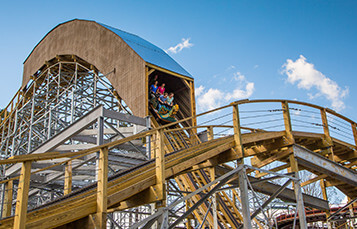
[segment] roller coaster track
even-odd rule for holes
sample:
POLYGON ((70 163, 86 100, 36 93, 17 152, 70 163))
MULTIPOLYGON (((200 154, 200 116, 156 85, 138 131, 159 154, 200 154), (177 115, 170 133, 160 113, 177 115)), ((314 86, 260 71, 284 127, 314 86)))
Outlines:
MULTIPOLYGON (((278 228, 284 229, 285 228, 291 228, 293 225, 295 217, 295 214, 282 214, 276 218, 278 226, 278 228)), ((327 220, 326 214, 324 211, 318 210, 309 210, 311 211, 306 211, 306 217, 307 221, 311 223, 314 222, 323 222, 327 220)), ((351 214, 351 210, 347 208, 342 211, 336 215, 340 219, 344 217, 353 217, 349 214, 351 214)), ((337 212, 337 211, 341 209, 341 207, 334 207, 330 209, 330 213, 332 214, 337 212)), ((353 209, 353 213, 355 214, 357 213, 357 209, 355 206, 353 209)), ((299 217, 297 215, 296 220, 297 223, 299 221, 299 217)), ((344 220, 340 220, 344 223, 341 224, 344 224, 346 222, 344 220)))
MULTIPOLYGON (((275 162, 281 162, 266 172, 262 171, 253 175, 253 170, 247 169, 248 179, 253 185, 249 188, 272 196, 281 186, 272 183, 265 179, 269 172, 275 173, 288 168, 293 172, 300 170, 307 170, 317 176, 301 183, 302 187, 317 181, 322 181, 329 186, 334 186, 351 198, 357 198, 357 175, 355 170, 357 165, 357 155, 356 148, 357 136, 356 123, 345 117, 331 110, 314 105, 295 101, 279 100, 256 100, 252 101, 244 100, 192 117, 186 118, 174 123, 161 126, 153 120, 154 129, 88 149, 70 153, 45 152, 34 155, 15 156, 1 161, 1 164, 31 163, 35 161, 59 159, 63 158, 71 160, 100 151, 103 155, 111 149, 136 139, 143 139, 149 137, 155 140, 151 152, 154 159, 149 160, 137 166, 124 171, 116 173, 108 178, 105 195, 101 196, 106 203, 108 209, 117 210, 122 210, 146 204, 165 200, 165 189, 161 189, 164 181, 174 179, 182 191, 192 192, 203 187, 220 175, 232 169, 225 163, 235 161, 242 163, 244 158, 251 158, 251 165, 260 169, 275 162), (256 117, 257 126, 245 126, 242 122, 244 112, 237 110, 245 105, 262 105, 269 112, 277 112, 281 115, 282 129, 269 131, 259 123, 267 117, 256 117), (300 108, 292 109, 288 106, 307 107, 321 115, 321 124, 309 123, 322 129, 319 133, 307 132, 293 129, 291 112, 303 112, 300 108), (181 126, 181 123, 228 109, 233 109, 233 114, 230 125, 203 125, 187 127, 181 126), (331 130, 334 126, 328 123, 328 119, 334 121, 338 119, 346 123, 354 142, 350 143, 332 137, 331 130), (213 137, 213 128, 230 128, 234 134, 221 137, 213 137), (200 140, 196 134, 198 128, 207 128, 208 140, 200 140), (216 171, 210 174, 212 167, 216 171), (160 152, 164 157, 160 158, 160 152)), ((99 212, 97 182, 90 185, 27 212, 26 217, 26 228, 53 228, 73 225, 99 212)), ((236 202, 222 190, 217 192, 219 228, 238 228, 248 218, 242 207, 237 207, 236 202)), ((301 184, 295 180, 295 197, 293 189, 286 188, 276 195, 281 200, 303 202, 302 206, 328 211, 328 206, 325 200, 304 193, 296 194, 301 184)), ((214 225, 214 216, 207 202, 192 210, 192 215, 202 224, 214 225)), ((10 228, 14 226, 15 217, 11 216, 0 220, 0 228, 10 228)), ((185 203, 187 208, 194 206, 204 194, 204 191, 185 203)), ((233 187, 237 187, 237 179, 232 179, 226 184, 233 187)), ((21 203, 24 199, 18 194, 17 204, 24 206, 28 203, 21 203)), ((26 181, 26 175, 22 174, 19 179, 19 183, 26 181)), ((239 199, 240 195, 233 189, 234 199, 239 199)), ((258 227, 263 227, 260 220, 255 222, 258 227)), ((304 117, 300 113, 297 117, 304 117)), ((16 212, 20 211, 18 206, 16 212)))

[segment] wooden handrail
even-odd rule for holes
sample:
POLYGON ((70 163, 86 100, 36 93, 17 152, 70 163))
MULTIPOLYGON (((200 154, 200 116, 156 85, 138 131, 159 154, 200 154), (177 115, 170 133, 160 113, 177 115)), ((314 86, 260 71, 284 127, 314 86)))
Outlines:
MULTIPOLYGON (((233 102, 231 104, 224 106, 196 115, 179 120, 175 122, 164 125, 129 137, 111 142, 98 146, 89 149, 83 150, 76 152, 63 153, 55 152, 51 152, 36 154, 26 155, 14 156, 8 159, 0 160, 0 164, 10 164, 22 162, 27 161, 37 161, 55 159, 69 157, 77 156, 83 154, 91 152, 96 152, 105 147, 111 148, 117 145, 122 144, 135 139, 145 137, 154 134, 157 130, 161 130, 192 119, 211 113, 233 106, 241 104, 255 103, 278 102, 280 103, 285 101, 288 103, 292 103, 312 107, 318 109, 325 109, 323 107, 303 102, 296 101, 290 100, 272 99, 260 100, 241 100, 233 102)), ((337 116, 352 124, 357 124, 349 119, 331 110, 327 109, 327 112, 337 116)), ((222 127, 222 125, 208 125, 211 126, 222 127)), ((243 127, 241 129, 245 128, 251 131, 251 128, 243 127)), ((197 128, 200 126, 190 127, 191 128, 197 128)), ((201 126, 202 128, 208 126, 201 126)))

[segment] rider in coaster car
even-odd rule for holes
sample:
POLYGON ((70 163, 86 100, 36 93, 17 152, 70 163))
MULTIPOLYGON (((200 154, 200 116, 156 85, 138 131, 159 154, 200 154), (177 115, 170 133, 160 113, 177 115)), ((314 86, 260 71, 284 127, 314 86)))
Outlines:
POLYGON ((174 104, 173 102, 174 98, 174 93, 172 92, 170 92, 168 97, 167 98, 166 102, 167 106, 171 109, 174 104))
POLYGON ((158 101, 159 101, 158 108, 160 111, 161 106, 164 106, 168 103, 167 102, 168 93, 164 93, 164 94, 159 96, 158 101))
POLYGON ((162 95, 164 94, 165 90, 165 83, 162 83, 162 85, 158 87, 157 91, 156 92, 157 94, 162 95))
POLYGON ((150 93, 151 97, 155 97, 156 91, 157 93, 158 85, 158 81, 155 81, 150 87, 150 93))

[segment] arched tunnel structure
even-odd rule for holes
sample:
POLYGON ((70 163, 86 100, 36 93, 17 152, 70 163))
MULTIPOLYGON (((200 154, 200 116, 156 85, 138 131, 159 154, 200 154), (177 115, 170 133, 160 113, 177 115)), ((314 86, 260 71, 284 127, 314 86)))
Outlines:
POLYGON ((77 19, 58 25, 39 42, 25 61, 22 85, 9 104, 1 113, 0 135, 1 139, 1 213, 0 228, 240 228, 292 228, 294 224, 301 228, 308 228, 317 224, 321 227, 353 226, 354 222, 357 180, 357 134, 356 123, 330 109, 307 103, 282 99, 272 100, 243 100, 196 115, 193 77, 164 51, 140 37, 97 22, 77 19), (156 80, 166 84, 166 91, 175 93, 174 100, 178 107, 174 113, 170 106, 164 114, 156 105, 148 87, 156 80), (346 206, 330 209, 331 189, 338 189, 350 199, 346 206))

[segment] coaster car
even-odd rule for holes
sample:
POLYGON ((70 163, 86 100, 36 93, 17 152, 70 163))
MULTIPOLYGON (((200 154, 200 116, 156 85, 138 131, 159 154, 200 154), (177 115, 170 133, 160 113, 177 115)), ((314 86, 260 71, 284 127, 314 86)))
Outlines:
POLYGON ((171 107, 168 106, 159 102, 156 96, 151 96, 151 98, 149 102, 152 113, 153 115, 154 113, 155 118, 162 123, 170 123, 175 122, 177 121, 175 117, 179 109, 179 105, 177 104, 176 104, 171 107))

